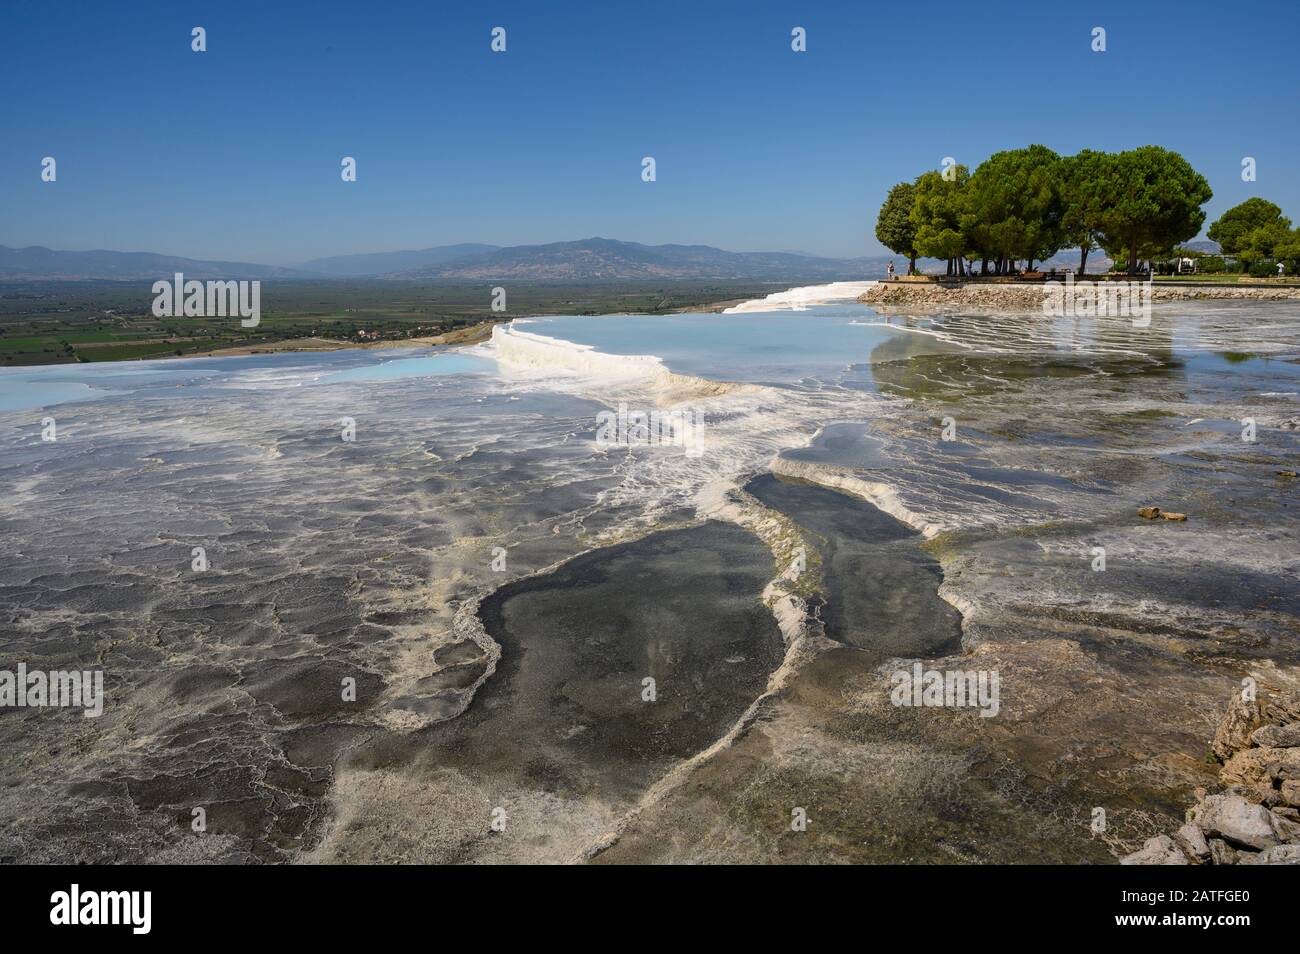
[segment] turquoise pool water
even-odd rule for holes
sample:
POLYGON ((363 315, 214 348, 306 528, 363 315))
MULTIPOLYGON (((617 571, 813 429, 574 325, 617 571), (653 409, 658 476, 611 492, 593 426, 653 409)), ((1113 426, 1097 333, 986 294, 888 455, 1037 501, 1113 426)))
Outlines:
POLYGON ((790 384, 811 378, 837 378, 850 369, 870 364, 905 338, 911 338, 908 347, 934 351, 952 350, 940 341, 913 336, 887 325, 867 324, 876 317, 867 307, 853 302, 772 313, 582 316, 540 317, 516 321, 519 330, 587 345, 610 355, 657 355, 671 371, 708 378, 768 384, 790 384))

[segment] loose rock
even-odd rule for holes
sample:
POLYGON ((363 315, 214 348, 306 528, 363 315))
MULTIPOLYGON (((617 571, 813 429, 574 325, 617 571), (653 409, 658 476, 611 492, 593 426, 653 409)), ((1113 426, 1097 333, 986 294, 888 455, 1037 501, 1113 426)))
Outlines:
POLYGON ((1300 722, 1300 691, 1272 694, 1266 701, 1263 707, 1263 713, 1265 721, 1282 725, 1300 722))
POLYGON ((1138 515, 1147 519, 1163 519, 1178 522, 1186 521, 1187 518, 1185 514, 1176 512, 1164 511, 1160 508, 1151 506, 1146 506, 1138 509, 1138 515))
POLYGON ((1217 836, 1230 843, 1261 850, 1281 844, 1283 840, 1278 833, 1277 819, 1263 806, 1253 804, 1237 795, 1212 795, 1203 800, 1193 812, 1193 822, 1206 833, 1217 836))
POLYGON ((1142 849, 1120 860, 1120 865, 1189 865, 1188 858, 1168 835, 1160 835, 1147 840, 1142 849))
POLYGON ((1176 840, 1180 843, 1186 853, 1197 860, 1204 861, 1210 858, 1210 847, 1201 829, 1195 825, 1189 823, 1181 827, 1175 835, 1176 840))
MULTIPOLYGON (((1196 788, 1197 804, 1187 812, 1186 822, 1173 837, 1161 836, 1147 840, 1142 849, 1121 860, 1122 864, 1177 864, 1192 863, 1265 865, 1300 864, 1300 691, 1265 694, 1257 700, 1247 701, 1235 691, 1215 733, 1211 749, 1224 762, 1219 781, 1227 787, 1212 795, 1203 788, 1196 788), (1183 856, 1181 861, 1170 851, 1171 847, 1183 856)), ((1158 508, 1142 508, 1159 513, 1158 508)))
POLYGON ((1216 865, 1231 865, 1236 863, 1237 857, 1237 852, 1221 839, 1213 838, 1209 840, 1212 863, 1216 865))
POLYGON ((1300 722, 1289 725, 1264 725, 1251 735, 1250 740, 1255 746, 1278 748, 1300 747, 1300 722))
MULTIPOLYGON (((1283 804, 1293 809, 1300 808, 1300 781, 1294 780, 1288 780, 1281 783, 1279 793, 1283 804)), ((1294 821, 1300 812, 1277 812, 1294 821)))
POLYGON ((1243 853, 1238 856, 1238 863, 1245 865, 1300 865, 1300 845, 1282 845, 1267 849, 1257 854, 1251 854, 1243 853))

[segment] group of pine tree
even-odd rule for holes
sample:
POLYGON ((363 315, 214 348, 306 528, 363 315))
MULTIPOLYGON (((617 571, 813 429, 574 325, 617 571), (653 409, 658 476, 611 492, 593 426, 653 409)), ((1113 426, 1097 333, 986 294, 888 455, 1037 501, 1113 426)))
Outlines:
MULTIPOLYGON (((1089 251, 1099 248, 1134 273, 1140 262, 1166 260, 1179 253, 1179 245, 1197 236, 1206 217, 1201 207, 1213 196, 1208 182, 1178 153, 1152 145, 1117 153, 1087 150, 1065 157, 1040 144, 993 154, 971 173, 965 165, 949 164, 944 171, 932 170, 892 188, 879 213, 875 235, 885 247, 909 259, 909 275, 918 257, 946 260, 948 275, 973 275, 978 261, 980 274, 1011 275, 1023 261, 1028 269, 1066 248, 1080 249, 1079 273, 1085 272, 1089 251)), ((1300 235, 1276 204, 1254 197, 1226 212, 1206 233, 1244 268, 1267 261, 1289 262, 1292 273, 1300 262, 1300 235)))

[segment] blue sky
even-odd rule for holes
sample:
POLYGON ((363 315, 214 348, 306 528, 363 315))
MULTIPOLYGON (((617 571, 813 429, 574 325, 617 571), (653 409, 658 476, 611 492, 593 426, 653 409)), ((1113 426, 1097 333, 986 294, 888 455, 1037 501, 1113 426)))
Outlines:
POLYGON ((1210 217, 1255 194, 1270 198, 1300 223, 1300 3, 957 3, 545 2, 136 2, 3 0, 0 11, 0 245, 115 249, 285 264, 319 256, 474 241, 511 245, 601 236, 648 242, 704 243, 737 250, 794 250, 833 255, 875 254, 874 217, 888 187, 952 156, 973 167, 997 149, 1041 142, 1063 153, 1156 143, 1182 152, 1212 183, 1210 217), (358 159, 358 182, 344 184, 338 176, 343 155, 358 159), (1257 158, 1258 182, 1240 181, 1242 156, 1257 158), (42 157, 57 158, 58 182, 40 182, 42 157), (507 28, 507 52, 488 49, 493 26, 507 28), (190 51, 190 30, 207 29, 207 53, 190 51), (1107 28, 1107 52, 1089 49, 1094 25, 1107 28), (657 182, 641 181, 641 157, 657 159, 657 182), (790 30, 807 29, 807 53, 790 50, 790 30))

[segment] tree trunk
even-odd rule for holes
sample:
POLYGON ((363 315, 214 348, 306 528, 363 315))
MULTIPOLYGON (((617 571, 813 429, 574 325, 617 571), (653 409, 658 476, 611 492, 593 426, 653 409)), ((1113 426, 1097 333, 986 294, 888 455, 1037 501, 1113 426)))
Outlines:
POLYGON ((1082 243, 1081 246, 1081 256, 1079 270, 1079 274, 1082 275, 1086 274, 1086 263, 1089 249, 1086 243, 1082 243))
POLYGON ((1137 274, 1137 250, 1136 248, 1137 242, 1136 238, 1130 239, 1128 271, 1131 274, 1137 274))
POLYGON ((912 253, 909 260, 908 270, 907 273, 909 276, 915 274, 916 268, 916 254, 912 253))

